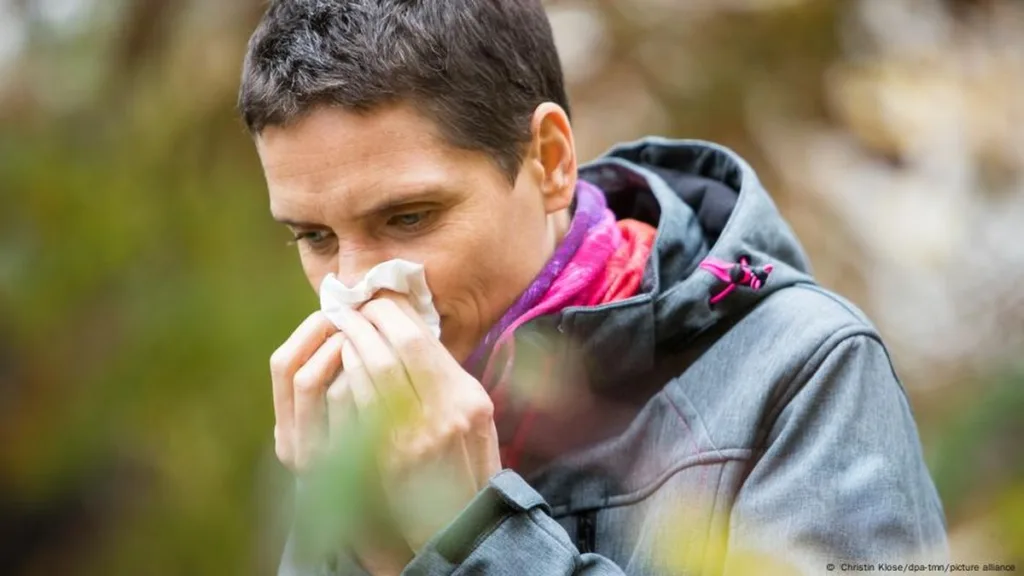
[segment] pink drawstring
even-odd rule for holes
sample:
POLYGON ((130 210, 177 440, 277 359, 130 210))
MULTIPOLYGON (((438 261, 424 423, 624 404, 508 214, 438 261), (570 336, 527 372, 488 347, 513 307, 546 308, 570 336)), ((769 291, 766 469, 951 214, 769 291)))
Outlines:
POLYGON ((709 302, 713 305, 720 302, 735 290, 739 286, 746 286, 755 292, 762 288, 773 268, 771 264, 766 265, 762 268, 750 267, 748 257, 741 257, 738 263, 728 262, 714 258, 707 258, 700 264, 700 268, 710 273, 727 285, 724 289, 710 298, 709 302))

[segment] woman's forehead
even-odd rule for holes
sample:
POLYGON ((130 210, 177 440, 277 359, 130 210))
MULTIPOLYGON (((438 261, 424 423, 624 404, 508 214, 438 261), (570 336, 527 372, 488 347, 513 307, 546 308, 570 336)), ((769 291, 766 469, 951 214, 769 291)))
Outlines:
POLYGON ((392 108, 361 114, 334 108, 320 108, 290 125, 268 127, 257 139, 257 148, 268 180, 315 181, 319 178, 377 180, 454 178, 471 163, 476 161, 478 156, 452 147, 437 136, 433 124, 427 119, 404 108, 392 108))
POLYGON ((285 177, 294 172, 305 172, 337 164, 345 164, 352 170, 366 163, 390 163, 394 169, 398 163, 416 165, 451 162, 459 155, 439 137, 432 122, 406 107, 385 108, 365 113, 358 113, 335 107, 320 107, 288 125, 267 127, 257 138, 257 146, 265 168, 285 177))
POLYGON ((464 196, 504 182, 502 175, 485 154, 454 148, 437 137, 430 121, 406 108, 394 108, 360 114, 333 108, 322 108, 291 125, 270 127, 258 138, 257 146, 268 184, 273 216, 280 221, 323 220, 329 211, 333 217, 353 220, 376 213, 390 206, 420 202, 448 203, 458 199, 452 196, 464 196))

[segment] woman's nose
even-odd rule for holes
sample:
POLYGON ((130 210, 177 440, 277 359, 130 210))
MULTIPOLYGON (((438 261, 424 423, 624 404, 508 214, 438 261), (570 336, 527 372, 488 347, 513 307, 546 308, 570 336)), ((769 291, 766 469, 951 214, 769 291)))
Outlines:
POLYGON ((347 267, 339 266, 339 269, 335 273, 336 277, 347 287, 354 287, 363 279, 372 267, 347 267))
POLYGON ((353 287, 360 282, 373 267, 383 262, 379 255, 374 254, 370 254, 365 251, 353 251, 347 253, 343 252, 339 252, 337 267, 335 274, 339 281, 349 287, 353 287))

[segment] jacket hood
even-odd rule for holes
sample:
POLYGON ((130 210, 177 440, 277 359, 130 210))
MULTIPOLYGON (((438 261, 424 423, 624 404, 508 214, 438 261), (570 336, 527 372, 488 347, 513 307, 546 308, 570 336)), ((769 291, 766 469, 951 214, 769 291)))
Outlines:
POLYGON ((808 261, 800 244, 750 167, 740 156, 723 147, 709 142, 651 137, 614 147, 602 157, 580 168, 580 177, 603 190, 609 206, 619 219, 632 218, 657 226, 657 236, 637 296, 600 306, 568 308, 548 320, 582 352, 590 386, 599 390, 630 381, 654 368, 656 351, 666 347, 679 351, 711 328, 739 316, 776 291, 799 282, 811 282, 808 261), (735 264, 745 259, 754 269, 771 265, 771 271, 758 291, 741 285, 713 305, 710 300, 729 285, 700 265, 709 259, 735 264))

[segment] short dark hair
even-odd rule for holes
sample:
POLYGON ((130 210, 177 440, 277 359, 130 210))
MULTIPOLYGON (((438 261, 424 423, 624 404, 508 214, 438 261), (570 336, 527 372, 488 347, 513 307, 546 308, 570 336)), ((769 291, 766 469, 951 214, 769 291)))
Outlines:
POLYGON ((365 113, 386 104, 407 102, 436 122, 442 136, 451 146, 488 153, 513 181, 521 166, 524 145, 531 140, 530 121, 536 106, 550 100, 569 112, 563 74, 548 20, 540 0, 273 0, 250 40, 243 71, 238 108, 250 132, 257 135, 267 126, 284 126, 315 107, 327 105, 365 113))

